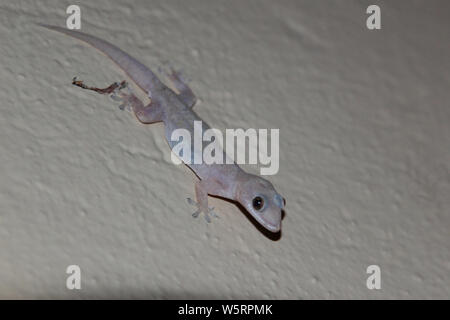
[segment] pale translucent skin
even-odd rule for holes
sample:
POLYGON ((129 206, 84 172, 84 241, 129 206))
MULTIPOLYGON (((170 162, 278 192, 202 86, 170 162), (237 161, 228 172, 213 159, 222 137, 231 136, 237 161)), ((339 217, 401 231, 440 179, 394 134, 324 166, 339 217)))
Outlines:
MULTIPOLYGON (((196 101, 195 95, 177 73, 173 71, 168 76, 179 92, 178 94, 165 85, 151 70, 115 46, 103 40, 83 33, 54 26, 42 25, 44 27, 72 36, 89 44, 105 54, 111 59, 143 90, 151 97, 151 103, 146 106, 132 93, 125 94, 121 92, 121 97, 124 103, 130 107, 138 119, 143 123, 163 122, 165 126, 165 135, 170 147, 173 148, 174 144, 170 138, 173 130, 181 128, 187 129, 193 137, 194 127, 194 121, 202 121, 204 131, 210 127, 191 109, 196 101)), ((276 191, 270 181, 255 175, 246 173, 236 164, 194 164, 186 163, 199 178, 195 185, 197 203, 192 202, 199 208, 193 215, 197 216, 201 211, 205 214, 205 218, 210 221, 208 213, 213 214, 212 209, 208 207, 208 194, 218 196, 239 202, 263 227, 272 232, 280 232, 282 212, 284 206, 284 199, 276 191), (264 202, 263 206, 257 210, 253 205, 253 200, 257 197, 262 198, 264 202)), ((227 157, 222 149, 223 157, 227 157)))

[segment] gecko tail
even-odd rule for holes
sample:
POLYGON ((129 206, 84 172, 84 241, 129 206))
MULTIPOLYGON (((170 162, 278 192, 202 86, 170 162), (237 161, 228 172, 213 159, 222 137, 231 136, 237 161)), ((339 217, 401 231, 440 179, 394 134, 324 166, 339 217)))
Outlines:
POLYGON ((106 55, 120 67, 141 89, 147 92, 157 89, 164 85, 152 71, 134 58, 114 45, 108 42, 91 35, 81 32, 50 25, 37 23, 39 26, 62 33, 80 40, 90 45, 106 55))

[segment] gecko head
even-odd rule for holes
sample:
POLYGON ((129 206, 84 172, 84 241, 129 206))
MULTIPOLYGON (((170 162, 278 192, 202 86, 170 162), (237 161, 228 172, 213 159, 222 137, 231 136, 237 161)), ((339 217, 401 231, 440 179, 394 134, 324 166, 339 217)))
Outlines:
POLYGON ((281 228, 282 209, 284 209, 285 201, 281 195, 277 193, 272 184, 267 180, 255 175, 247 174, 246 175, 245 179, 242 179, 237 188, 236 198, 238 202, 246 208, 246 209, 263 227, 272 232, 278 232, 281 228))

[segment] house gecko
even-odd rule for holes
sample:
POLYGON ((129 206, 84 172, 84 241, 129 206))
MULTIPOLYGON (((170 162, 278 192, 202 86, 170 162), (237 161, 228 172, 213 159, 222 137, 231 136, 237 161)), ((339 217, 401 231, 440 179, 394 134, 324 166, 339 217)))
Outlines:
MULTIPOLYGON (((166 86, 151 70, 117 47, 110 43, 93 36, 80 32, 49 25, 40 25, 49 29, 60 32, 85 42, 107 55, 113 61, 143 90, 147 93, 151 101, 147 106, 129 89, 125 93, 123 89, 124 83, 116 83, 105 89, 94 88, 85 86, 81 81, 74 80, 74 84, 84 88, 94 90, 99 93, 106 94, 113 93, 113 97, 120 99, 123 106, 129 107, 139 121, 145 124, 164 122, 165 136, 171 149, 173 149, 175 142, 171 140, 171 134, 176 129, 183 128, 192 133, 194 132, 194 121, 201 121, 203 130, 210 128, 192 109, 197 100, 195 95, 182 78, 179 73, 171 69, 167 75, 179 93, 166 86)), ((213 209, 208 206, 208 195, 217 196, 235 201, 241 204, 260 225, 272 232, 279 232, 281 228, 282 211, 285 205, 285 200, 275 189, 271 182, 259 176, 247 173, 234 162, 221 164, 191 163, 184 163, 196 174, 199 179, 195 184, 196 202, 188 198, 189 203, 196 206, 196 211, 192 214, 195 218, 201 213, 205 214, 205 219, 210 222, 209 214, 215 216, 213 209)), ((222 148, 223 157, 227 157, 222 148)), ((191 155, 196 151, 192 149, 191 155)))

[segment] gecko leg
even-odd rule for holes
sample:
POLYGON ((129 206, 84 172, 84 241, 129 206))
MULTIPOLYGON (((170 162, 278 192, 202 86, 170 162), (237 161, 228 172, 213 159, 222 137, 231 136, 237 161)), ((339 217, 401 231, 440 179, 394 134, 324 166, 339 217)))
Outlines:
POLYGON ((77 80, 77 76, 72 79, 72 84, 81 88, 94 91, 101 94, 107 94, 112 93, 123 88, 127 86, 127 84, 124 79, 121 83, 116 82, 107 87, 102 89, 85 85, 82 80, 77 80))
POLYGON ((197 209, 192 215, 195 219, 202 212, 204 213, 205 219, 209 224, 211 222, 210 215, 214 217, 218 218, 217 214, 213 210, 215 209, 208 206, 208 194, 206 189, 208 184, 204 180, 200 181, 197 181, 195 185, 195 190, 197 202, 189 198, 187 198, 188 203, 192 205, 197 207, 197 209))
POLYGON ((125 109, 129 110, 133 112, 140 122, 147 124, 162 121, 162 108, 160 104, 156 101, 151 101, 148 105, 144 106, 143 102, 136 96, 128 86, 126 85, 127 93, 123 92, 121 88, 114 92, 111 96, 112 99, 123 103, 118 107, 122 110, 125 109))
POLYGON ((162 121, 162 108, 160 104, 155 101, 153 101, 145 107, 141 100, 137 98, 131 89, 124 80, 120 83, 116 82, 112 84, 108 87, 103 89, 85 85, 83 81, 77 80, 75 76, 72 81, 72 84, 85 89, 94 91, 101 94, 111 94, 111 98, 116 101, 120 101, 121 105, 118 107, 122 110, 126 109, 133 112, 140 122, 147 124, 162 121), (125 88, 127 92, 122 92, 125 88))
POLYGON ((188 81, 184 79, 181 72, 175 70, 169 66, 169 71, 167 72, 163 71, 161 67, 159 70, 160 72, 165 74, 168 78, 174 85, 179 92, 178 97, 188 108, 192 108, 196 103, 197 99, 191 88, 187 84, 188 81))

